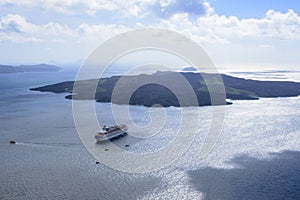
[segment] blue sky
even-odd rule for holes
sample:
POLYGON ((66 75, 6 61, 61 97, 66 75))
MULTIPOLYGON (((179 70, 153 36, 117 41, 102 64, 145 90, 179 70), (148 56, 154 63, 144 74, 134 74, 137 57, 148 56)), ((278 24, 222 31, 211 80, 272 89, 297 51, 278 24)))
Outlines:
POLYGON ((244 18, 260 18, 264 17, 265 13, 269 10, 271 9, 282 12, 286 12, 290 9, 292 9, 299 14, 300 10, 300 6, 299 1, 293 0, 238 0, 211 0, 210 3, 217 13, 221 15, 232 16, 236 16, 241 19, 244 18))
POLYGON ((200 44, 219 67, 237 66, 243 69, 254 66, 263 67, 298 68, 300 61, 298 54, 300 43, 300 5, 298 1, 292 0, 242 0, 212 0, 208 1, 196 0, 130 0, 126 1, 118 0, 90 0, 86 1, 72 0, 28 0, 24 1, 12 0, 0 0, 0 63, 5 64, 39 63, 43 62, 56 64, 79 63, 88 56, 91 51, 104 41, 114 35, 130 30, 149 27, 156 28, 165 28, 180 32, 200 44))

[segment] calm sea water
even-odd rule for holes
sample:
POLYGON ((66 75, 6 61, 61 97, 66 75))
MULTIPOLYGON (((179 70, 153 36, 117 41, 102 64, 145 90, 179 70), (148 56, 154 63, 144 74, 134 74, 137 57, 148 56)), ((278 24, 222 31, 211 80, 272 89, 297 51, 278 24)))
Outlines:
MULTIPOLYGON (((198 152, 209 126, 211 107, 191 108, 190 122, 195 122, 193 113, 202 112, 201 127, 191 146, 185 154, 173 164, 163 169, 148 173, 136 174, 121 172, 110 168, 102 164, 95 164, 95 159, 89 154, 80 141, 73 122, 72 107, 71 101, 64 99, 64 94, 59 94, 32 92, 28 88, 73 79, 75 75, 75 71, 48 73, 35 73, 0 75, 0 117, 1 121, 0 140, 0 199, 155 199, 288 199, 299 199, 300 193, 300 97, 268 99, 263 99, 256 101, 234 101, 233 105, 225 107, 226 113, 222 134, 211 153, 204 159, 199 159, 198 152), (10 140, 18 141, 16 145, 9 144, 10 140)), ((117 145, 129 144, 128 151, 136 152, 157 151, 173 139, 172 127, 177 127, 180 109, 171 107, 166 110, 167 115, 166 132, 148 140, 134 140, 127 136, 115 141, 117 145)), ((149 112, 156 111, 143 107, 131 106, 130 111, 133 121, 142 125, 150 123, 149 112)), ((110 109, 111 104, 96 103, 96 109, 99 120, 108 123, 114 119, 104 111, 110 109)))

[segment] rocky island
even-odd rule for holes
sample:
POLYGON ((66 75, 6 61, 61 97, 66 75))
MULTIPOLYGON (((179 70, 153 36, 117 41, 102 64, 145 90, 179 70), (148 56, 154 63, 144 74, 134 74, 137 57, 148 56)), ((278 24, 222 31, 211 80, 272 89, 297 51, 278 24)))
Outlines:
POLYGON ((57 66, 53 65, 43 64, 38 64, 36 65, 20 65, 16 66, 6 65, 0 65, 0 74, 15 73, 33 72, 46 72, 57 71, 61 70, 61 68, 57 66))
MULTIPOLYGON (((180 73, 190 85, 196 96, 198 101, 197 105, 184 105, 187 106, 203 106, 212 105, 209 91, 205 80, 214 80, 215 74, 210 74, 194 72, 157 72, 149 76, 144 74, 132 76, 114 76, 106 78, 86 80, 77 81, 76 84, 79 89, 74 94, 73 92, 74 80, 30 89, 35 91, 59 93, 71 93, 65 97, 66 99, 85 100, 95 100, 98 102, 111 102, 119 104, 129 104, 124 99, 120 98, 112 99, 113 90, 121 77, 124 84, 122 84, 122 91, 127 92, 131 86, 133 84, 139 81, 148 80, 154 80, 153 83, 146 84, 136 89, 131 96, 129 102, 130 105, 143 105, 149 107, 158 104, 165 107, 172 106, 181 106, 175 94, 168 88, 156 83, 160 80, 173 80, 175 74, 180 73), (91 94, 90 91, 93 84, 97 85, 95 93, 91 94)), ((227 99, 236 100, 256 100, 262 97, 290 97, 300 95, 300 83, 285 81, 261 81, 245 79, 222 74, 221 77, 224 84, 226 94, 222 100, 217 103, 218 105, 231 104, 225 100, 227 99)), ((185 91, 181 91, 180 95, 185 95, 185 91)))

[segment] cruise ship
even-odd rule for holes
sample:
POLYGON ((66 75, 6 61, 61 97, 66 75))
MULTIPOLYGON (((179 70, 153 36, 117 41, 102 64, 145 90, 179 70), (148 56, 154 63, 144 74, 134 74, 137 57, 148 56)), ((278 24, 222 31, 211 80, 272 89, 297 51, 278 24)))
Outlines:
POLYGON ((126 125, 124 124, 120 125, 108 126, 105 125, 103 126, 101 131, 100 131, 95 135, 95 139, 99 142, 108 140, 119 137, 120 136, 127 134, 126 132, 128 129, 126 125))

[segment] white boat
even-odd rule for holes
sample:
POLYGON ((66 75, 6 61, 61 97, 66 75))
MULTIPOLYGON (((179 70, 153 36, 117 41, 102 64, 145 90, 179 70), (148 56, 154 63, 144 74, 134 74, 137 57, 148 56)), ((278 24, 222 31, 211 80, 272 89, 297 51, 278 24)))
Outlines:
POLYGON ((104 141, 118 137, 122 135, 125 135, 128 129, 126 125, 122 124, 123 125, 106 126, 105 125, 103 126, 101 131, 98 132, 95 136, 95 138, 97 141, 98 142, 104 141))

